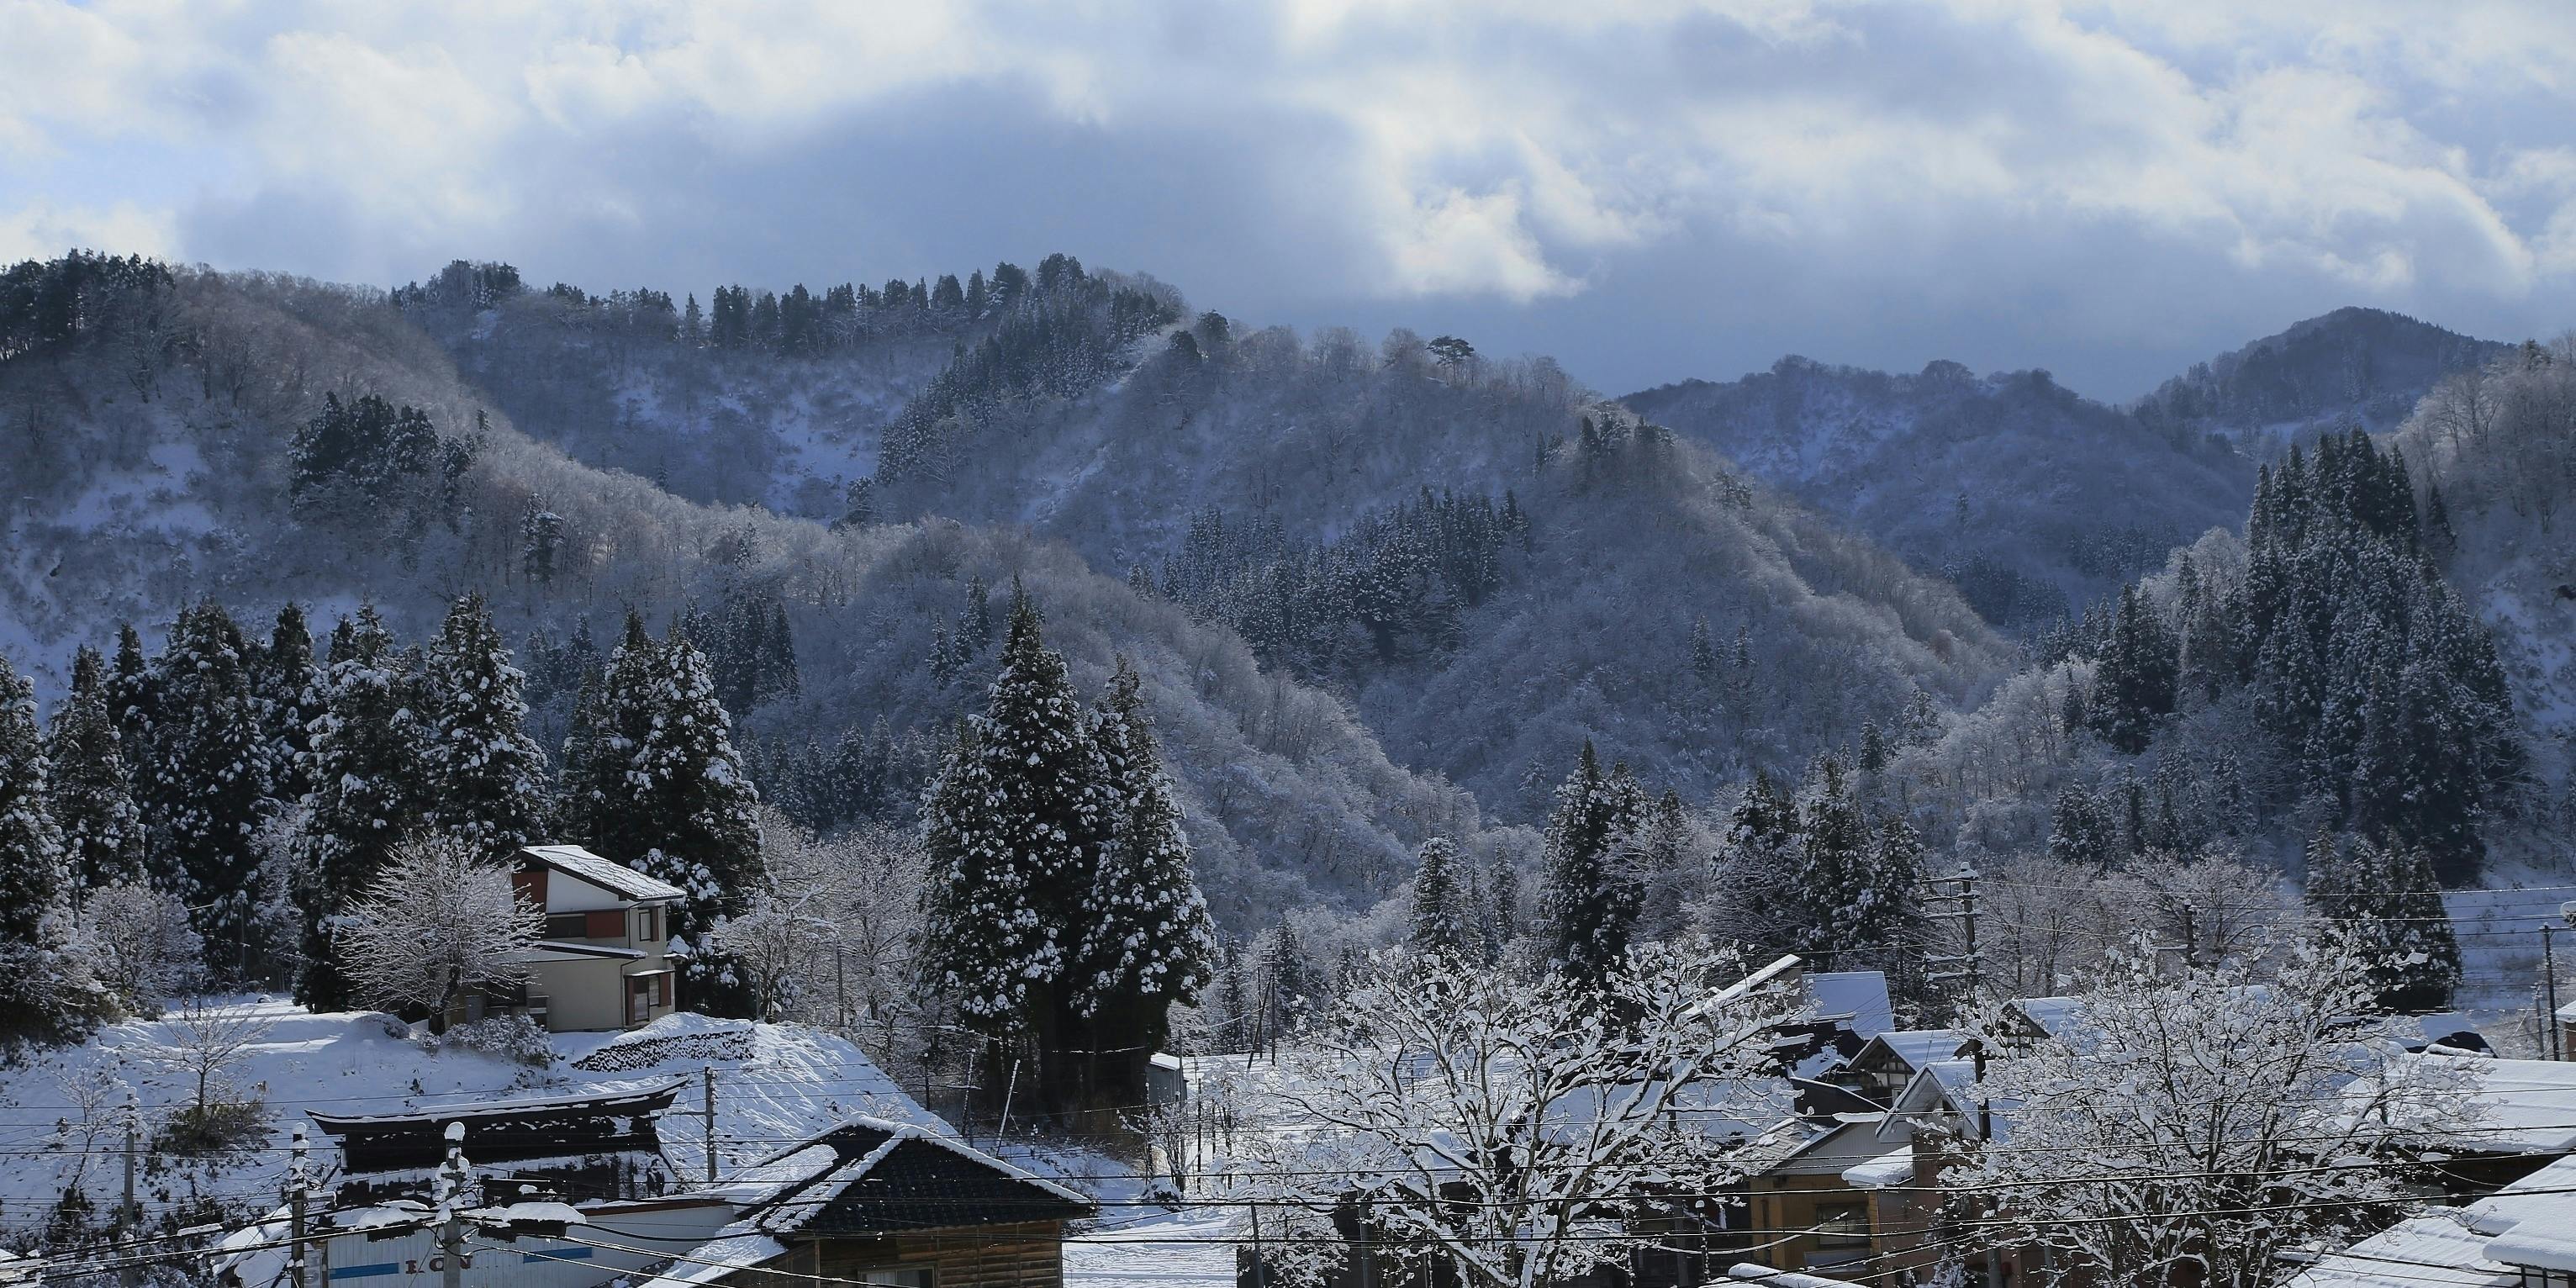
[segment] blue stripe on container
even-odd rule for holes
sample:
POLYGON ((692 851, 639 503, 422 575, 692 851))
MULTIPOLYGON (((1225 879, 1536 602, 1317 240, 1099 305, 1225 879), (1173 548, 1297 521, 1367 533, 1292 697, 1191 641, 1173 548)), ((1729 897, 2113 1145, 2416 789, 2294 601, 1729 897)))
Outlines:
POLYGON ((567 1260, 577 1260, 588 1259, 593 1256, 595 1249, 585 1246, 574 1246, 558 1249, 551 1249, 540 1252, 523 1254, 522 1263, 567 1260))
POLYGON ((332 1268, 329 1276, 333 1280, 361 1278, 401 1273, 401 1262, 385 1262, 332 1268))

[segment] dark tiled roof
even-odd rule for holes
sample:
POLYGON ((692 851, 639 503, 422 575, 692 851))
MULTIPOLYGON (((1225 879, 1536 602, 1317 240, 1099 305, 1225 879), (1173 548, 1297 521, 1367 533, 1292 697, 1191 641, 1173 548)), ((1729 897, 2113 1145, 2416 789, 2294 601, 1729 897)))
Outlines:
POLYGON ((1097 1210, 1067 1190, 1024 1173, 959 1143, 886 1124, 853 1122, 815 1141, 833 1149, 838 1160, 808 1181, 786 1187, 766 1203, 757 1218, 761 1227, 779 1234, 863 1236, 1087 1217, 1097 1210))

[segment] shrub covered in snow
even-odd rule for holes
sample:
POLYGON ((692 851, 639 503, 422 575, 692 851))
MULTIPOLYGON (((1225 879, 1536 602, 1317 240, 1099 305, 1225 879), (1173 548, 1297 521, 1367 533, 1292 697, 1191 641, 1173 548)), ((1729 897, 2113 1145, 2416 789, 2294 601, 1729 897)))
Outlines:
POLYGON ((453 1028, 427 1039, 432 1050, 461 1049, 540 1068, 551 1064, 553 1054, 547 1032, 523 1014, 491 1015, 453 1028))

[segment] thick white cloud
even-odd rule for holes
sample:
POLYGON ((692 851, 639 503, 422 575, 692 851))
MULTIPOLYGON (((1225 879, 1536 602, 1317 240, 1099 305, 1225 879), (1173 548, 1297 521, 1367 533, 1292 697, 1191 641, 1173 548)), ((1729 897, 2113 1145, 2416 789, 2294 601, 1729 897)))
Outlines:
POLYGON ((0 0, 0 254, 41 253, 68 239, 375 282, 415 277, 451 255, 497 256, 590 285, 911 276, 1056 249, 1171 276, 1203 301, 1263 319, 1433 320, 1508 344, 1557 351, 1604 386, 1745 366, 1791 346, 1850 361, 2037 362, 2121 394, 2184 357, 2344 302, 2374 303, 2501 335, 2554 327, 2576 249, 2576 9, 2550 0, 2475 0, 2441 7, 2362 1, 1745 0, 1708 4, 1273 0, 1269 5, 649 2, 186 5, 170 0, 0 0))

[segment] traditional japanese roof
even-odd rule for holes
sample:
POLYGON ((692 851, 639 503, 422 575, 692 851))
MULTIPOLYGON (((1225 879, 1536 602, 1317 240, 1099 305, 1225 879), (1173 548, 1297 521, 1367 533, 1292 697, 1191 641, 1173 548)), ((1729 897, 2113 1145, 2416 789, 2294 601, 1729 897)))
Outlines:
POLYGON ((2456 1148, 2484 1153, 2547 1155, 2576 1153, 2576 1062, 2504 1059, 2426 1053, 2395 1057, 2404 1060, 2441 1060, 2458 1071, 2473 1112, 2469 1121, 2451 1132, 2456 1148))
POLYGON ((1909 1071, 1917 1071, 1932 1063, 1958 1058, 1959 1049, 1968 1041, 1968 1034, 1954 1029, 1881 1031, 1851 1062, 1854 1067, 1876 1063, 1875 1057, 1881 1053, 1900 1061, 1909 1071))
POLYGON ((525 846, 519 852, 553 869, 637 902, 664 902, 684 899, 687 895, 680 888, 599 856, 578 845, 551 844, 525 846))
POLYGON ((660 1152, 657 1120, 686 1083, 675 1082, 661 1088, 637 1092, 455 1104, 374 1115, 309 1114, 321 1131, 338 1139, 347 1174, 399 1173, 435 1167, 446 1155, 446 1127, 463 1123, 467 1156, 479 1167, 627 1152, 660 1152))
POLYGON ((2486 1253, 2490 1260, 2557 1271, 2576 1271, 2576 1158, 2562 1158, 2468 1206, 2462 1212, 2470 1228, 2496 1237, 2486 1253))
POLYGON ((773 1156, 759 1167, 774 1170, 778 1183, 765 1195, 753 1196, 743 1218, 727 1232, 791 1236, 867 1237, 909 1231, 1072 1219, 1093 1215, 1097 1207, 1078 1192, 1036 1176, 950 1138, 884 1119, 857 1117, 807 1143, 773 1156))
POLYGON ((2518 1270, 2487 1258, 2488 1237, 2469 1230, 2448 1214, 2412 1218, 2340 1252, 2323 1254, 2312 1265, 2287 1281, 2285 1288, 2514 1288, 2522 1282, 2518 1270))
POLYGON ((1894 1028, 1894 1014, 1885 974, 1878 971, 1811 973, 1804 977, 1816 1004, 1816 1019, 1841 1019, 1846 1027, 1861 1039, 1871 1039, 1894 1028))
POLYGON ((1915 1173, 1915 1157, 1910 1143, 1844 1170, 1840 1175, 1848 1184, 1861 1189, 1887 1188, 1911 1184, 1915 1173))
POLYGON ((1763 1285, 1767 1288, 1860 1288, 1851 1281, 1797 1272, 1785 1271, 1750 1262, 1736 1264, 1728 1269, 1725 1276, 1727 1280, 1746 1284, 1763 1285))

